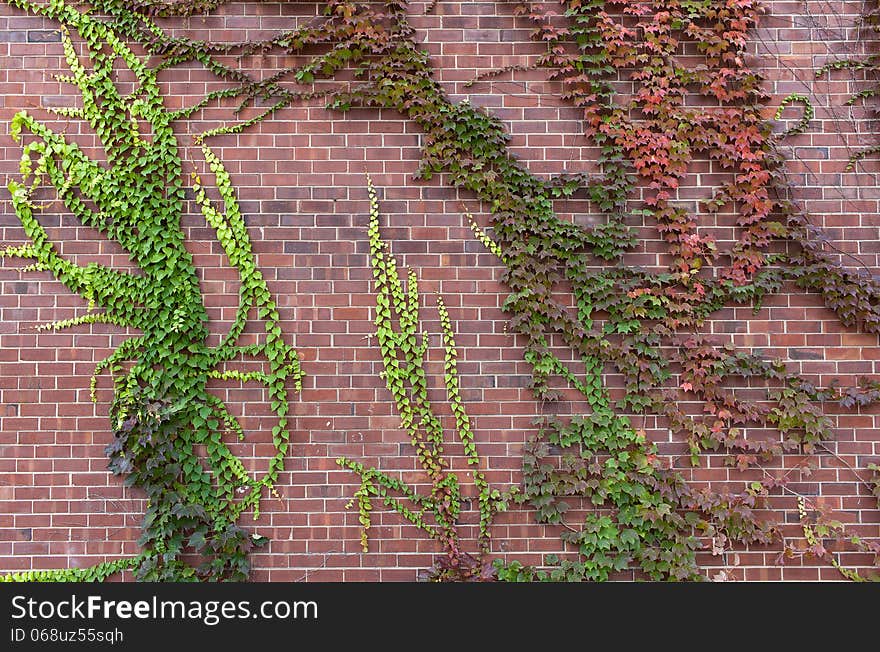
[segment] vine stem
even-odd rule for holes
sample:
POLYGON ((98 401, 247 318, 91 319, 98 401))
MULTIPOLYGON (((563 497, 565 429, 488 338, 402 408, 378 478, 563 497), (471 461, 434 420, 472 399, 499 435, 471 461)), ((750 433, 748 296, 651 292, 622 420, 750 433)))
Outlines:
POLYGON ((821 448, 831 455, 848 469, 869 492, 873 492, 873 488, 870 482, 865 479, 848 461, 835 451, 831 450, 824 442, 817 442, 817 446, 821 448))

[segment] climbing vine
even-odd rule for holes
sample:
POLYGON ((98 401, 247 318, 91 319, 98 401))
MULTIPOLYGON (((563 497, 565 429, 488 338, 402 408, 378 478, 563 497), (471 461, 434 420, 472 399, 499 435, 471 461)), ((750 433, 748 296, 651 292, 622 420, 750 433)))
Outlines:
POLYGON ((858 572, 842 565, 833 551, 829 549, 827 541, 839 542, 849 540, 856 548, 868 553, 876 555, 880 554, 880 546, 874 541, 865 542, 858 537, 852 537, 848 536, 844 525, 838 521, 833 519, 823 510, 819 510, 817 518, 811 517, 807 508, 807 500, 802 496, 798 496, 797 500, 799 517, 804 539, 808 547, 803 552, 787 546, 783 553, 786 557, 791 557, 807 555, 824 560, 841 574, 845 578, 854 582, 875 581, 880 581, 880 577, 875 571, 866 577, 858 572))
MULTIPOLYGON (((547 419, 524 449, 522 501, 530 503, 539 521, 561 526, 563 540, 576 554, 552 560, 549 573, 515 564, 495 566, 501 579, 607 579, 614 571, 637 570, 653 579, 696 579, 703 576, 694 557, 702 536, 744 543, 768 543, 778 537, 777 528, 754 512, 765 496, 787 484, 785 476, 753 483, 741 492, 726 493, 690 486, 631 421, 631 415, 654 415, 687 442, 692 465, 715 453, 736 470, 760 466, 791 452, 817 456, 834 433, 820 404, 863 405, 878 398, 870 383, 847 389, 817 387, 778 362, 722 344, 702 332, 707 320, 729 305, 759 306, 788 283, 819 294, 845 325, 880 332, 880 286, 866 271, 844 267, 826 251, 826 237, 785 197, 778 140, 809 129, 813 107, 804 96, 788 96, 779 109, 795 102, 804 108, 801 120, 779 136, 762 116, 769 100, 745 55, 746 41, 762 10, 756 0, 562 0, 560 13, 543 4, 511 3, 545 50, 538 58, 479 75, 474 85, 517 70, 543 70, 561 89, 561 97, 582 111, 585 136, 600 149, 596 173, 538 178, 510 154, 504 123, 468 102, 453 103, 433 76, 430 58, 418 44, 403 1, 372 3, 330 0, 323 17, 257 42, 216 44, 169 36, 152 17, 189 15, 211 10, 224 1, 138 2, 95 0, 90 5, 107 15, 103 24, 53 1, 46 11, 140 43, 161 60, 159 69, 196 61, 232 85, 173 115, 156 111, 167 118, 186 117, 216 101, 234 98, 261 111, 229 129, 242 131, 297 101, 322 96, 333 111, 364 107, 397 110, 425 133, 419 179, 440 175, 448 184, 471 191, 492 212, 491 234, 476 226, 475 233, 504 264, 512 329, 523 337, 535 395, 547 402, 574 391, 589 404, 589 413, 569 420, 547 419), (709 198, 691 208, 676 197, 699 158, 724 171, 709 198), (309 60, 258 80, 228 59, 263 52, 310 56, 309 60), (666 248, 661 266, 645 268, 629 264, 627 255, 639 244, 633 224, 653 225, 666 248), (590 230, 557 217, 557 199, 586 198, 606 221, 590 230), (725 211, 736 217, 733 242, 719 242, 703 229, 725 211), (614 401, 605 380, 611 370, 623 377, 623 396, 614 401), (763 389, 760 399, 748 399, 732 388, 739 382, 763 389), (590 508, 586 517, 569 524, 570 500, 590 508), (684 398, 700 401, 702 414, 685 413, 679 405, 684 398), (777 438, 752 436, 752 429, 778 432, 777 438), (633 85, 632 93, 619 93, 620 81, 633 85)), ((153 432, 176 432, 183 422, 209 440, 216 424, 231 421, 198 381, 183 392, 156 391, 159 376, 142 366, 114 411, 128 418, 124 405, 136 401, 143 414, 119 441, 132 442, 131 463, 142 463, 141 450, 153 451, 153 432)), ((432 424, 415 386, 404 388, 418 376, 417 305, 389 275, 389 258, 378 258, 378 230, 371 227, 374 272, 385 264, 386 284, 377 286, 387 383, 406 424, 432 424), (397 314, 401 334, 394 334, 391 314, 397 314)), ((379 497, 416 526, 430 512, 443 545, 452 540, 454 519, 434 498, 443 477, 438 434, 429 429, 410 432, 433 490, 425 497, 377 470, 343 460, 364 481, 357 497, 364 527, 369 526, 370 496, 379 497), (387 493, 392 489, 413 503, 414 510, 387 493)), ((266 350, 237 351, 234 334, 211 355, 187 351, 184 360, 198 364, 203 376, 233 353, 267 353, 275 377, 226 372, 228 378, 261 380, 276 390, 301 372, 283 344, 267 290, 247 295, 262 307, 268 338, 281 352, 273 359, 266 350)), ((196 184, 203 213, 223 241, 244 247, 234 196, 221 163, 202 142, 226 209, 218 213, 196 184)), ((207 520, 232 526, 241 511, 223 501, 207 520)), ((278 393, 280 426, 275 435, 280 456, 286 447, 286 403, 278 393)), ((170 369, 170 355, 151 353, 150 365, 170 369)), ((263 485, 256 484, 243 504, 256 504, 263 485)), ((168 479, 156 479, 141 485, 167 488, 168 479)), ((232 459, 219 447, 218 462, 232 459)), ((186 297, 199 298, 191 282, 186 297)))
MULTIPOLYGON (((849 106, 870 102, 880 96, 880 80, 877 75, 880 71, 880 54, 870 51, 866 53, 860 53, 850 57, 834 58, 816 70, 816 78, 831 75, 836 71, 845 70, 863 71, 867 80, 862 89, 852 95, 845 104, 849 106)), ((874 34, 880 34, 880 6, 872 2, 861 17, 860 25, 874 34)), ((857 163, 862 160, 880 153, 880 144, 874 144, 860 149, 851 155, 846 170, 850 171, 854 170, 857 163)))
POLYGON ((92 382, 93 400, 98 373, 109 371, 115 392, 109 414, 114 437, 106 449, 110 470, 146 493, 147 505, 139 541, 144 551, 136 557, 87 569, 15 575, 11 579, 99 580, 116 571, 131 567, 139 580, 244 580, 249 574, 248 552, 266 539, 243 529, 238 523, 247 509, 258 515, 261 496, 271 488, 282 469, 288 446, 288 382, 298 391, 303 377, 295 351, 283 341, 278 312, 255 262, 247 233, 226 168, 206 144, 200 144, 222 205, 218 207, 197 178, 193 186, 199 207, 241 280, 239 309, 231 328, 217 347, 207 345, 207 318, 191 256, 185 248, 180 222, 186 199, 179 149, 171 124, 175 115, 164 108, 155 73, 133 52, 114 28, 60 0, 43 4, 12 0, 13 6, 60 21, 65 61, 71 72, 60 80, 78 88, 83 106, 55 109, 57 114, 89 123, 103 146, 105 160, 92 160, 79 146, 25 112, 17 114, 10 129, 15 140, 25 137, 20 180, 8 182, 13 206, 30 243, 4 249, 0 255, 33 261, 25 270, 45 271, 89 302, 88 312, 76 318, 43 326, 58 329, 97 322, 138 329, 141 334, 122 343, 111 356, 97 364, 92 382), (261 478, 247 469, 225 441, 228 435, 245 436, 237 420, 206 386, 210 378, 260 382, 267 387, 278 422, 271 433, 275 452, 261 478), (125 248, 138 272, 125 272, 98 265, 79 266, 61 256, 37 216, 49 203, 38 190, 54 188, 54 198, 85 225, 96 229, 125 248), (264 329, 262 343, 238 345, 253 308, 264 329), (135 75, 137 86, 124 96, 112 81, 117 60, 135 75), (244 373, 224 366, 242 356, 267 360, 267 371, 244 373), (68 30, 76 30, 86 51, 80 56, 68 30))
POLYGON ((444 380, 449 408, 455 422, 455 433, 466 457, 476 494, 479 516, 477 557, 465 549, 460 530, 460 520, 464 496, 458 475, 450 470, 444 454, 444 427, 428 396, 428 381, 425 370, 429 341, 425 333, 420 334, 420 299, 416 273, 410 269, 405 288, 394 259, 380 233, 380 207, 372 181, 368 179, 370 261, 375 281, 376 301, 376 333, 384 367, 383 375, 401 418, 401 426, 409 435, 421 468, 432 485, 429 494, 421 494, 405 482, 378 469, 344 457, 337 460, 338 464, 355 472, 361 478, 361 484, 352 501, 357 503, 364 552, 368 552, 368 531, 371 526, 372 499, 376 498, 440 543, 444 551, 428 575, 435 581, 482 581, 494 578, 494 567, 482 558, 489 553, 490 527, 495 514, 506 509, 510 494, 491 489, 482 471, 470 419, 462 401, 457 369, 458 357, 451 320, 442 299, 437 299, 444 359, 444 380))
POLYGON ((132 558, 116 560, 99 564, 85 568, 76 568, 52 570, 39 570, 11 573, 4 575, 0 575, 0 582, 12 583, 21 582, 101 582, 113 575, 123 571, 137 568, 142 559, 139 555, 132 558))

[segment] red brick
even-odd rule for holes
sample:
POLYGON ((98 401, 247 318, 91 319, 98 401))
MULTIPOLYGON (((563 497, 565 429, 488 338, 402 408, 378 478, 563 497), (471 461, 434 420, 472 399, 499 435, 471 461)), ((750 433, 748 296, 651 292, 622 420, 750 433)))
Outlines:
MULTIPOLYGON (((413 581, 434 561, 438 546, 382 505, 376 505, 369 554, 361 555, 356 511, 343 508, 358 486, 356 477, 335 464, 338 454, 361 459, 426 488, 383 380, 372 324, 375 302, 367 256, 365 163, 383 197, 383 232, 394 254, 419 273, 432 352, 428 378, 432 397, 444 401, 434 293, 443 293, 458 335, 461 385, 488 479, 499 488, 519 480, 522 448, 538 415, 575 413, 588 409, 573 391, 557 406, 542 405, 527 388, 530 370, 523 360, 523 338, 509 334, 502 266, 473 239, 462 213, 470 210, 484 226, 492 220, 470 193, 450 189, 445 175, 426 183, 412 181, 425 137, 395 112, 358 109, 343 115, 326 111, 317 100, 288 108, 250 132, 216 139, 216 149, 232 174, 260 266, 280 307, 286 335, 302 354, 306 390, 291 403, 293 442, 276 490, 284 498, 266 498, 257 530, 273 542, 254 556, 257 581, 413 581)), ((144 501, 107 472, 103 448, 112 438, 107 414, 112 384, 107 374, 100 378, 98 405, 88 400, 88 378, 96 363, 127 337, 118 328, 95 325, 58 333, 34 333, 35 323, 83 314, 86 303, 43 274, 21 275, 5 260, 0 272, 0 570, 80 566, 134 552, 144 501)), ((787 93, 810 91, 817 112, 806 133, 779 142, 795 202, 826 229, 834 250, 850 253, 874 273, 879 268, 877 165, 872 158, 846 173, 849 155, 876 131, 869 108, 843 106, 858 85, 843 71, 815 80, 813 70, 823 62, 877 44, 845 26, 841 40, 817 38, 812 27, 829 18, 854 24, 860 2, 817 3, 806 16, 803 3, 769 0, 759 36, 747 48, 774 99, 764 110, 768 120, 787 93)), ((512 136, 512 151, 537 175, 593 169, 598 152, 584 136, 579 112, 559 99, 559 84, 546 82, 546 71, 514 72, 464 88, 478 72, 534 60, 543 46, 528 40, 530 24, 491 3, 439 3, 433 15, 412 17, 444 88, 494 113, 512 136)), ((704 330, 722 341, 780 357, 816 382, 851 384, 878 373, 879 339, 842 326, 818 296, 788 285, 755 315, 749 306, 729 307, 711 317, 704 330)), ((4 3, 0 7, 0 33, 6 70, 0 71, 0 122, 7 124, 21 108, 50 119, 39 106, 76 105, 72 90, 50 78, 63 64, 53 22, 23 15, 4 3)), ((810 476, 792 471, 788 489, 815 495, 862 537, 880 538, 880 510, 846 464, 823 452, 821 468, 810 476)), ((192 201, 183 224, 200 276, 215 343, 236 314, 238 279, 192 201)), ((215 17, 189 21, 186 36, 229 41, 290 26, 292 16, 316 16, 320 6, 252 2, 227 4, 215 17)), ((781 543, 740 552, 740 566, 727 568, 733 556, 700 555, 710 575, 723 568, 745 581, 840 580, 838 571, 816 562, 776 564, 781 543)), ((536 525, 529 509, 517 506, 497 519, 492 554, 536 564, 561 548, 558 529, 536 525)), ((246 442, 232 445, 248 469, 262 469, 271 450, 264 389, 219 383, 212 385, 248 429, 246 442)), ((691 482, 735 492, 764 472, 739 473, 724 466, 721 454, 705 456, 702 468, 689 467, 685 442, 670 435, 663 418, 634 417, 691 482)), ((122 248, 55 209, 42 216, 63 255, 77 261, 132 267, 122 248)), ((826 405, 838 439, 831 447, 862 475, 869 460, 880 459, 876 408, 854 413, 826 405)), ((168 107, 188 105, 217 84, 209 73, 194 68, 165 71, 162 76, 168 107)), ((716 161, 695 159, 677 197, 691 204, 709 195, 707 185, 731 179, 716 161)), ((649 223, 637 226, 641 248, 626 257, 626 263, 654 268, 670 263, 667 246, 649 223)), ((801 539, 793 496, 776 494, 767 500, 767 516, 784 523, 786 536, 801 539)), ((729 207, 700 226, 724 247, 737 237, 735 207, 729 207)), ((604 220, 580 194, 576 200, 556 203, 560 218, 591 226, 604 220)), ((210 107, 179 133, 187 144, 193 132, 231 119, 229 107, 210 107)), ((21 148, 0 134, 0 174, 16 175, 21 148)), ((0 241, 21 244, 23 235, 7 201, 0 217, 0 241)), ((87 128, 69 120, 61 126, 96 158, 101 152, 87 128)), ((740 400, 761 400, 766 391, 743 382, 732 390, 740 400)), ((804 458, 796 454, 770 463, 766 472, 779 476, 804 458)), ((462 479, 466 470, 459 446, 448 446, 449 458, 462 479)), ((840 558, 855 567, 872 561, 848 551, 840 558)), ((195 149, 187 146, 183 156, 204 173, 195 149)), ((465 536, 474 537, 472 511, 463 515, 465 536)), ((694 399, 683 407, 698 416, 705 406, 694 399)), ((285 57, 266 56, 265 65, 290 65, 285 57)), ((703 59, 690 48, 681 57, 694 65, 703 59)), ((619 386, 621 377, 609 368, 606 383, 619 386)), ((633 93, 632 83, 620 79, 621 93, 633 93)), ((778 437, 752 428, 749 437, 778 437)), ((785 118, 796 119, 800 109, 791 106, 785 118)))

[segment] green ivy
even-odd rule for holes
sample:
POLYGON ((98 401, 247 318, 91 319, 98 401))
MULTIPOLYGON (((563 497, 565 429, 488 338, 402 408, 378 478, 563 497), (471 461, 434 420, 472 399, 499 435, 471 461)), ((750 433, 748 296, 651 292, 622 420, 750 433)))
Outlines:
POLYGON ((815 109, 809 97, 803 94, 791 93, 783 99, 776 111, 774 118, 780 120, 786 107, 794 103, 800 103, 803 107, 803 112, 801 117, 796 124, 782 133, 782 137, 786 137, 804 133, 815 116, 815 109))
POLYGON ((0 582, 32 582, 36 583, 55 582, 102 582, 112 575, 128 570, 137 568, 142 561, 141 555, 131 558, 102 563, 86 568, 74 568, 58 570, 37 570, 12 573, 0 576, 0 582))
POLYGON ((430 578, 437 581, 479 581, 493 578, 493 566, 482 559, 489 551, 491 523, 495 514, 506 509, 510 496, 490 487, 482 470, 470 420, 461 397, 457 366, 458 357, 451 320, 442 299, 437 300, 444 354, 444 381, 449 409, 456 425, 454 430, 469 465, 479 512, 478 552, 476 557, 463 548, 459 527, 463 500, 461 483, 444 456, 444 429, 441 419, 428 397, 428 380, 425 369, 429 345, 427 333, 420 333, 420 298, 416 273, 410 270, 404 287, 395 258, 389 253, 380 231, 380 208, 374 186, 368 176, 370 261, 375 281, 376 303, 375 327, 384 369, 382 374, 401 418, 401 427, 408 433, 421 467, 432 485, 429 494, 420 493, 401 480, 378 469, 344 457, 337 459, 338 464, 356 473, 362 481, 350 505, 357 504, 362 532, 362 550, 368 552, 368 531, 372 525, 373 498, 377 499, 440 543, 445 553, 431 569, 430 578))
POLYGON ((79 89, 83 107, 54 109, 55 114, 88 122, 103 145, 104 161, 90 159, 78 146, 23 111, 14 118, 11 130, 16 141, 27 133, 21 164, 21 180, 8 182, 13 205, 30 244, 4 249, 0 255, 33 261, 29 269, 47 271, 90 304, 87 314, 43 327, 57 329, 92 323, 109 323, 142 331, 97 365, 92 383, 93 398, 97 374, 105 370, 111 373, 114 395, 109 414, 114 437, 106 449, 111 471, 145 492, 148 502, 139 542, 144 552, 135 558, 87 569, 11 576, 15 579, 100 579, 116 569, 132 568, 139 580, 244 580, 249 575, 248 551, 266 540, 243 530, 237 523, 248 509, 258 518, 261 495, 276 482, 288 450, 288 383, 299 392, 303 375, 295 351, 283 341, 279 314, 254 259, 247 230, 226 168, 209 147, 199 140, 221 204, 217 205, 197 178, 193 187, 199 208, 240 278, 239 309, 233 325, 218 346, 207 345, 207 317, 192 259, 185 247, 179 220, 185 209, 185 189, 178 144, 172 129, 173 113, 165 110, 155 73, 136 56, 111 26, 61 0, 42 4, 12 0, 13 6, 60 21, 65 59, 71 74, 60 79, 79 89), (267 388, 277 420, 271 434, 275 453, 261 477, 248 470, 224 441, 228 434, 243 438, 242 427, 221 400, 206 389, 211 378, 260 383, 267 388), (124 247, 139 273, 118 271, 95 263, 80 267, 61 256, 35 215, 45 206, 35 198, 37 189, 48 184, 70 213, 124 247), (138 85, 129 95, 122 95, 112 81, 117 60, 134 74, 138 85), (265 333, 259 344, 238 345, 252 309, 265 333), (266 359, 268 371, 244 374, 224 366, 242 357, 266 359), (85 45, 87 65, 78 55, 68 29, 77 31, 85 45), (193 554, 203 561, 192 567, 193 554), (139 120, 150 125, 144 133, 139 120))

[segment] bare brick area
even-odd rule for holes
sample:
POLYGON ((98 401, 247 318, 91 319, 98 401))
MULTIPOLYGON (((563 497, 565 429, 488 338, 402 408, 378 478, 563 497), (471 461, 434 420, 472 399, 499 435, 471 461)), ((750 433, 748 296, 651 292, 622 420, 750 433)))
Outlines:
MULTIPOLYGON (((275 495, 266 495, 260 519, 243 518, 242 525, 272 540, 254 555, 255 581, 413 581, 434 562, 437 545, 376 501, 368 553, 361 553, 357 510, 345 508, 358 487, 356 475, 336 465, 341 455, 420 481, 417 461, 383 381, 373 322, 375 301, 368 263, 366 172, 380 192, 383 236, 402 265, 417 271, 424 297, 423 317, 432 347, 429 375, 432 395, 443 403, 443 357, 435 296, 443 296, 457 336, 462 390, 489 483, 501 489, 519 483, 522 444, 536 432, 536 416, 580 414, 587 408, 573 394, 554 404, 538 403, 528 386, 530 371, 523 359, 523 341, 509 332, 501 263, 472 236, 466 213, 486 227, 490 209, 440 176, 415 182, 423 137, 416 125, 387 110, 330 111, 316 98, 288 108, 239 135, 221 135, 210 142, 231 173, 261 271, 277 301, 286 338, 301 355, 306 376, 303 392, 292 398, 293 441, 275 495)), ((44 272, 20 272, 9 258, 0 262, 0 571, 83 566, 136 553, 144 500, 107 471, 103 450, 113 436, 106 411, 112 396, 110 377, 99 377, 97 404, 89 399, 89 381, 94 365, 135 333, 99 323, 56 332, 35 330, 36 325, 81 314, 87 305, 44 272)), ((846 102, 865 85, 864 72, 849 69, 816 77, 815 70, 831 59, 876 52, 876 35, 858 24, 864 2, 767 0, 765 14, 749 45, 752 68, 766 76, 769 120, 784 97, 794 92, 809 96, 817 112, 804 133, 781 141, 791 197, 826 233, 846 265, 880 272, 880 165, 873 157, 846 171, 852 153, 878 143, 872 104, 846 102)), ((467 86, 479 73, 532 60, 543 48, 530 38, 530 25, 513 13, 513 2, 441 2, 426 16, 426 3, 410 3, 411 20, 450 99, 484 107, 503 121, 511 135, 510 148, 536 176, 594 170, 598 151, 583 135, 580 112, 567 103, 545 70, 508 73, 467 86)), ((801 478, 796 454, 744 473, 721 465, 721 456, 705 455, 702 468, 690 467, 686 446, 657 417, 632 417, 689 481, 736 492, 766 474, 789 475, 791 492, 776 491, 763 508, 782 529, 777 543, 747 549, 708 541, 698 559, 708 575, 740 580, 840 580, 837 569, 809 557, 779 560, 784 545, 805 548, 794 491, 831 510, 853 536, 880 538, 880 512, 867 484, 869 463, 880 463, 880 410, 828 407, 837 437, 818 452, 819 469, 801 478)), ((851 385, 861 377, 880 378, 880 340, 843 326, 818 296, 788 285, 756 311, 740 306, 719 311, 703 330, 717 339, 779 359, 817 383, 851 385)), ((52 77, 66 72, 57 26, 0 3, 0 241, 16 246, 26 241, 4 184, 18 174, 21 146, 9 137, 7 125, 24 109, 88 148, 97 144, 87 125, 50 114, 45 108, 76 105, 80 98, 70 87, 52 77)), ((239 2, 223 6, 210 16, 171 20, 178 35, 221 42, 253 39, 301 24, 320 13, 320 3, 239 2)), ((238 278, 193 202, 183 224, 216 340, 236 317, 238 278)), ((564 552, 557 527, 538 525, 528 506, 516 506, 498 517, 492 530, 492 556, 540 565, 547 554, 564 552)), ((273 414, 263 388, 217 381, 213 388, 240 419, 248 435, 234 450, 255 471, 270 457, 273 414)), ((63 255, 80 264, 131 265, 122 249, 60 210, 39 216, 63 255)), ((182 108, 225 86, 199 67, 188 66, 162 71, 160 79, 168 108, 182 108)), ((177 125, 185 171, 204 171, 204 161, 192 135, 237 119, 233 104, 215 102, 177 125)), ((660 237, 649 223, 639 230, 643 240, 628 262, 665 266, 660 237)), ((704 198, 714 170, 696 160, 679 200, 704 198)), ((557 204, 557 212, 586 225, 602 219, 578 195, 557 204)), ((289 58, 255 55, 248 62, 260 77, 291 64, 289 58)), ((844 550, 837 558, 845 567, 871 568, 872 556, 844 550)), ((469 487, 464 451, 450 446, 451 462, 469 487)), ((790 106, 775 126, 780 132, 800 117, 800 107, 790 106)), ((723 241, 730 216, 704 226, 723 241)), ((464 516, 476 541, 476 505, 464 516)))

